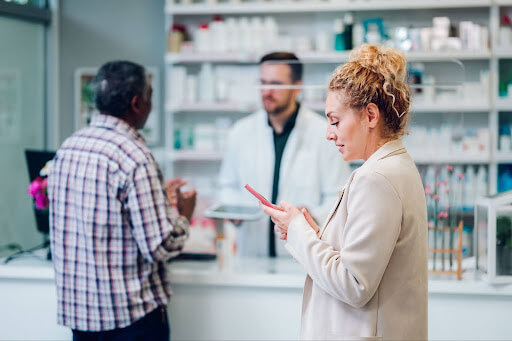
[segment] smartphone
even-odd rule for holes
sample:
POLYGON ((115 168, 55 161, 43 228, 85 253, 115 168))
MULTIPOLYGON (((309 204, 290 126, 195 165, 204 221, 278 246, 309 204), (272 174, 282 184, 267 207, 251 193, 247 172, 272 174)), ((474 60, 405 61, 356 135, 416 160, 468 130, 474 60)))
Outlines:
POLYGON ((266 206, 270 207, 277 210, 283 211, 285 210, 281 207, 270 203, 269 201, 247 184, 244 187, 253 195, 263 204, 266 206))

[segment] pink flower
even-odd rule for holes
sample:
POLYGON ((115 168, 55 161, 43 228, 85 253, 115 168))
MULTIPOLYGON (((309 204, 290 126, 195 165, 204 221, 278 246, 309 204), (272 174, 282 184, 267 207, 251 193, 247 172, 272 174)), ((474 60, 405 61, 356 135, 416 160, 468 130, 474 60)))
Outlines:
POLYGON ((442 211, 438 213, 438 218, 440 219, 444 219, 448 217, 448 214, 446 212, 442 211))
POLYGON ((447 180, 443 180, 445 181, 442 181, 442 185, 447 186, 448 185, 448 181, 447 180))
POLYGON ((441 182, 439 181, 437 181, 437 187, 440 187, 441 186, 441 182))
POLYGON ((453 172, 454 168, 452 165, 447 164, 445 167, 449 170, 447 171, 453 172))
POLYGON ((45 190, 47 189, 48 185, 48 178, 44 178, 41 182, 42 189, 45 190))
POLYGON ((446 207, 445 205, 445 210, 448 211, 450 210, 450 206, 448 204, 446 207))
POLYGON ((431 187, 430 185, 426 185, 425 188, 425 193, 428 195, 432 194, 431 193, 431 187))
POLYGON ((434 196, 435 200, 439 201, 440 200, 440 196, 439 195, 435 195, 435 198, 434 196))
POLYGON ((458 173, 458 178, 462 180, 463 179, 465 178, 465 174, 464 173, 460 173, 459 175, 458 173))
POLYGON ((27 190, 27 192, 31 197, 36 198, 36 195, 43 192, 42 181, 43 180, 39 177, 37 178, 31 182, 27 190))
POLYGON ((37 193, 35 199, 35 204, 36 208, 41 210, 46 209, 49 207, 49 201, 47 196, 43 193, 37 193))
POLYGON ((444 193, 448 194, 450 191, 449 187, 448 189, 447 187, 444 191, 444 193))
POLYGON ((431 228, 433 227, 433 222, 431 221, 428 222, 428 227, 431 228))

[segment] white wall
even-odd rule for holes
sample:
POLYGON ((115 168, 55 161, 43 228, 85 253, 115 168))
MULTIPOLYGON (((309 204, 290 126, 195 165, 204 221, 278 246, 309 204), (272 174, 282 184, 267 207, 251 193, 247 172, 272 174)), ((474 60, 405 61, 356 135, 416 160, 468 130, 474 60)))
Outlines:
MULTIPOLYGON (((165 0, 89 0, 85 1, 75 0, 61 0, 60 7, 60 86, 59 100, 61 121, 60 136, 61 142, 73 132, 74 88, 73 82, 75 69, 81 67, 98 67, 108 61, 116 59, 129 60, 147 66, 154 66, 159 70, 160 87, 163 88, 163 71, 165 47, 165 37, 164 10, 165 0)), ((162 97, 159 103, 155 103, 163 117, 162 97)))
POLYGON ((41 243, 41 236, 36 230, 31 200, 26 192, 29 181, 24 152, 24 148, 43 148, 44 144, 44 44, 44 29, 42 25, 5 17, 0 17, 0 44, 1 48, 0 57, 0 245, 15 242, 25 247, 29 247, 41 243))

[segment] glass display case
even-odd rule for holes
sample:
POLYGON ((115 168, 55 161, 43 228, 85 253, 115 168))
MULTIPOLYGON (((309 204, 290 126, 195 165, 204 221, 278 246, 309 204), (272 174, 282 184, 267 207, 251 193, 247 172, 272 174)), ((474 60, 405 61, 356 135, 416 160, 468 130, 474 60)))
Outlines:
POLYGON ((494 195, 482 198, 477 201, 475 207, 475 244, 476 267, 477 271, 485 275, 485 278, 492 283, 512 283, 512 190, 494 195))

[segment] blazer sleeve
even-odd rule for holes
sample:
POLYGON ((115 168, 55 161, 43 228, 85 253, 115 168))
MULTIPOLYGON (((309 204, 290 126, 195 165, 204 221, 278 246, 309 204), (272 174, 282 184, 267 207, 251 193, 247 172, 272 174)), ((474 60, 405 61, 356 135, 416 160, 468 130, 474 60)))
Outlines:
POLYGON ((302 215, 298 215, 291 223, 288 230, 288 240, 286 247, 296 260, 302 264, 313 281, 317 285, 332 296, 345 303, 358 308, 363 307, 375 294, 392 254, 401 229, 402 213, 402 204, 397 192, 387 179, 383 175, 376 173, 366 173, 355 177, 351 184, 347 200, 347 220, 342 232, 342 226, 327 225, 327 229, 339 229, 340 237, 343 241, 341 250, 336 250, 327 242, 319 239, 314 231, 310 228, 302 215))

